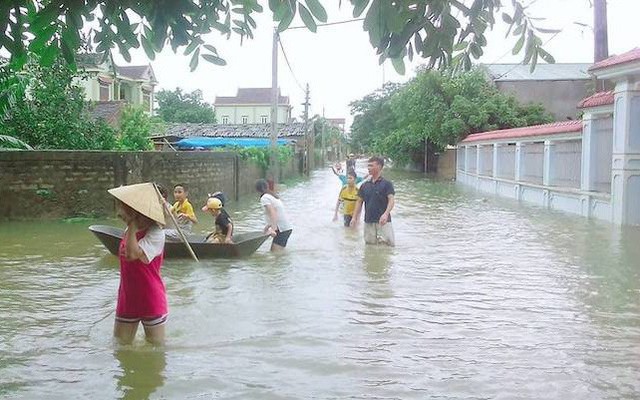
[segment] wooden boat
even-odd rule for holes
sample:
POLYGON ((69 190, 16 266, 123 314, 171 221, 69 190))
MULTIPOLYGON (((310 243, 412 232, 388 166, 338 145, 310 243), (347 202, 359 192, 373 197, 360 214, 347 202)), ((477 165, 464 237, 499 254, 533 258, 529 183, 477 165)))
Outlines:
MULTIPOLYGON (((205 242, 205 235, 196 235, 190 234, 186 235, 193 250, 199 259, 216 258, 231 258, 247 256, 252 254, 270 237, 262 232, 248 232, 238 234, 233 236, 234 244, 216 244, 205 242)), ((119 244, 123 236, 124 230, 120 228, 104 225, 93 225, 88 228, 102 243, 112 254, 118 255, 119 244)), ((165 258, 189 258, 190 255, 185 245, 180 241, 165 241, 165 258)))

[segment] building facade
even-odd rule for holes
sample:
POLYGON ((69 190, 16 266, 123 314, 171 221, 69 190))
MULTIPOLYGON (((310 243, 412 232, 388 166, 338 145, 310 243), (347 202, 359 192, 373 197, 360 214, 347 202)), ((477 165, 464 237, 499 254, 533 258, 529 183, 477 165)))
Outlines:
POLYGON ((640 225, 640 47, 626 53, 608 58, 591 66, 588 70, 595 78, 612 82, 615 87, 613 91, 597 93, 582 100, 578 105, 584 114, 581 120, 558 122, 551 124, 472 134, 458 144, 456 176, 458 182, 477 190, 587 217, 605 220, 620 225, 640 225))
POLYGON ((151 114, 153 113, 154 95, 155 88, 158 83, 151 65, 125 66, 116 66, 111 57, 105 57, 100 54, 83 54, 78 56, 78 67, 87 74, 83 77, 77 79, 77 83, 85 89, 87 100, 100 103, 116 101, 141 107, 151 114))
POLYGON ((557 64, 538 64, 532 73, 529 65, 515 64, 485 64, 481 66, 488 78, 503 93, 514 96, 521 104, 540 103, 552 114, 557 121, 577 119, 578 113, 575 105, 587 96, 593 85, 592 78, 587 71, 592 64, 577 63, 557 64))
MULTIPOLYGON (((214 103, 214 107, 218 123, 235 125, 246 124, 271 124, 271 111, 272 95, 271 88, 239 88, 236 96, 230 97, 225 97, 217 96, 214 103)), ((278 90, 277 123, 289 123, 291 120, 291 113, 292 107, 288 96, 282 96, 278 90)))

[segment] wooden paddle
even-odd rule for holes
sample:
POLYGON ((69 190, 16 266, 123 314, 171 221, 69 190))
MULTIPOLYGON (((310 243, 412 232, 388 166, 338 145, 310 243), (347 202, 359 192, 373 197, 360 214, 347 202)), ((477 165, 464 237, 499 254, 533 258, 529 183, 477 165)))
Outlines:
POLYGON ((159 198, 163 205, 165 209, 170 216, 180 237, 187 248, 190 254, 195 261, 200 262, 196 255, 189 243, 186 237, 182 231, 175 217, 171 211, 168 205, 161 194, 155 182, 153 185, 159 198))

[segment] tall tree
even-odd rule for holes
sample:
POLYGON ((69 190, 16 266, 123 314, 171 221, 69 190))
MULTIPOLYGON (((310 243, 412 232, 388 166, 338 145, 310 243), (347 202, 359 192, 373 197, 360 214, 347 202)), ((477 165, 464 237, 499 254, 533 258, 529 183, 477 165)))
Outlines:
MULTIPOLYGON (((75 66, 75 53, 82 45, 81 34, 86 22, 95 20, 98 27, 86 39, 96 45, 97 52, 105 52, 116 47, 126 60, 130 60, 130 49, 142 47, 151 60, 168 44, 175 51, 184 48, 184 54, 191 55, 190 66, 193 71, 201 58, 218 65, 226 64, 213 45, 205 42, 204 35, 216 30, 229 37, 252 38, 256 23, 253 17, 264 10, 257 0, 200 0, 152 1, 126 0, 15 0, 0 2, 0 49, 11 54, 12 65, 19 67, 25 63, 28 49, 38 55, 43 66, 51 65, 60 52, 71 66, 75 66)), ((522 0, 511 0, 511 12, 506 13, 501 0, 417 0, 409 1, 371 0, 349 0, 355 17, 364 17, 363 29, 368 32, 371 45, 375 48, 381 60, 391 59, 396 70, 404 73, 404 57, 411 59, 416 54, 429 59, 429 66, 447 67, 452 66, 471 68, 471 58, 480 58, 487 43, 485 32, 495 24, 495 15, 502 12, 502 19, 510 25, 508 33, 518 38, 514 46, 514 53, 524 51, 524 61, 535 65, 539 57, 551 63, 554 59, 543 49, 540 34, 554 32, 540 26, 538 20, 530 17, 522 0)), ((297 14, 311 31, 316 31, 318 23, 327 22, 327 14, 320 0, 268 0, 268 6, 280 31, 285 30, 297 14)))
POLYGON ((185 93, 179 88, 173 91, 163 90, 156 94, 156 98, 158 102, 158 115, 166 122, 193 123, 216 123, 216 118, 215 113, 210 104, 203 102, 202 93, 199 89, 190 93, 185 93))

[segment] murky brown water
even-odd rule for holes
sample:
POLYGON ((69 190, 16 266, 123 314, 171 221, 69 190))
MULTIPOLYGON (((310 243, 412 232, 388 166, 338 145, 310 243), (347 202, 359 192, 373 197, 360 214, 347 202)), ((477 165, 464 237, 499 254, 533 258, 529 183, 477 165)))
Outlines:
MULTIPOLYGON (((436 183, 408 173, 391 174, 398 194, 394 223, 398 245, 395 249, 363 246, 361 233, 349 231, 330 221, 339 185, 330 172, 320 171, 310 180, 292 184, 281 194, 296 225, 286 254, 270 255, 266 244, 253 256, 244 260, 166 261, 164 271, 170 306, 167 347, 160 350, 144 345, 141 336, 133 347, 118 349, 110 342, 118 279, 118 264, 86 229, 87 223, 0 223, 0 397, 12 399, 126 398, 323 399, 347 398, 414 399, 634 399, 640 397, 640 230, 615 227, 492 198, 485 199, 448 183, 436 183)), ((232 209, 238 229, 260 228, 262 217, 257 201, 250 199, 232 209)))

